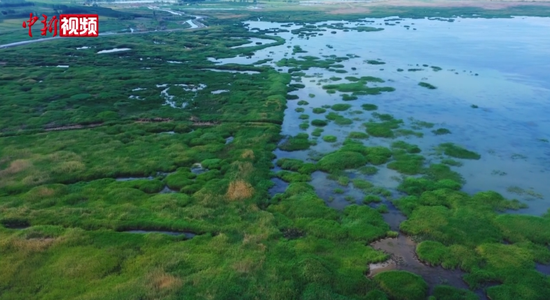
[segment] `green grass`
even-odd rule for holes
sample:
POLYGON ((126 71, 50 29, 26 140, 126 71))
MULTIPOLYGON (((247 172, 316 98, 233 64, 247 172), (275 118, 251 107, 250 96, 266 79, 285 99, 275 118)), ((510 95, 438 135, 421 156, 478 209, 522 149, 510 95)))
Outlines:
POLYGON ((399 127, 399 123, 394 121, 389 121, 391 122, 372 122, 364 123, 367 129, 366 130, 367 133, 372 136, 377 137, 387 138, 391 138, 395 137, 395 134, 392 129, 396 129, 399 127))
POLYGON ((375 195, 366 195, 363 200, 364 203, 367 204, 374 203, 378 203, 382 201, 380 197, 375 195))
POLYGON ((418 85, 422 87, 424 87, 428 89, 436 89, 438 88, 433 85, 426 82, 420 82, 418 85))
POLYGON ((318 163, 319 169, 330 173, 340 170, 351 169, 361 167, 367 163, 367 158, 361 154, 356 152, 346 151, 338 151, 325 155, 318 163))
POLYGON ((417 145, 413 145, 408 143, 404 141, 396 141, 391 144, 391 148, 401 150, 407 151, 405 152, 410 153, 419 153, 422 151, 421 150, 417 145))
MULTIPOLYGON (((341 149, 323 156, 317 164, 282 158, 275 162, 285 171, 271 172, 287 101, 288 92, 304 86, 290 83, 291 74, 281 74, 267 66, 236 65, 214 66, 207 57, 224 58, 247 55, 270 46, 262 45, 232 50, 250 37, 268 38, 280 46, 285 40, 262 31, 253 34, 237 23, 260 16, 265 20, 310 22, 329 18, 327 14, 314 9, 292 11, 292 4, 274 3, 269 13, 242 10, 248 3, 226 3, 237 10, 226 12, 202 11, 210 28, 198 30, 110 36, 85 41, 94 50, 77 50, 83 40, 73 39, 2 50, 3 71, 0 77, 1 113, 0 160, 0 298, 8 299, 381 299, 417 296, 424 287, 417 277, 406 274, 381 273, 373 280, 364 276, 370 263, 385 261, 389 256, 366 245, 378 239, 394 235, 379 213, 387 211, 384 206, 348 205, 342 212, 328 207, 307 182, 317 169, 335 174, 349 167, 370 176, 379 170, 371 165, 402 160, 417 151, 408 144, 396 144, 391 147, 367 147, 346 139, 341 149), (167 107, 156 84, 166 83, 178 107, 187 102, 185 110, 167 107), (193 239, 156 233, 133 234, 122 231, 135 229, 198 233, 193 239), (268 193, 273 175, 291 183, 283 193, 271 198, 268 193), (131 51, 109 55, 96 55, 95 50, 129 46, 131 51), (196 92, 185 91, 179 84, 196 85, 201 83, 207 86, 196 92), (72 130, 45 131, 55 126, 97 126, 72 130), (198 176, 190 171, 197 162, 208 170, 198 176), (205 71, 214 67, 219 70, 256 71, 252 74, 205 71), (69 69, 43 67, 58 64, 71 64, 69 69), (175 193, 157 193, 166 186, 175 189, 175 193), (166 65, 165 60, 183 61, 183 65, 166 65), (144 178, 117 182, 120 177, 144 178), (141 96, 145 101, 127 98, 131 95, 141 96), (220 89, 229 89, 227 93, 211 94, 220 89), (235 138, 230 144, 224 144, 227 137, 235 138)), ((499 212, 524 206, 488 191, 471 196, 461 192, 459 178, 451 169, 436 165, 427 167, 421 178, 406 178, 399 188, 408 195, 394 202, 408 217, 400 230, 421 239, 417 255, 423 260, 467 271, 465 279, 473 290, 493 281, 502 284, 486 289, 492 299, 539 299, 550 293, 548 279, 534 270, 534 262, 550 263, 548 218, 503 214, 499 212)), ((114 15, 100 21, 104 30, 118 30, 131 26, 155 30, 163 21, 168 28, 181 27, 179 18, 158 10, 155 22, 149 9, 130 9, 145 17, 125 20, 114 15)), ((448 16, 472 13, 472 8, 371 8, 372 16, 396 15, 423 16, 437 11, 448 16)), ((347 56, 322 59, 304 57, 277 62, 293 69, 292 78, 305 75, 301 70, 313 67, 338 69, 347 56)), ((351 97, 393 90, 367 86, 380 78, 345 78, 358 86, 339 85, 333 90, 348 89, 351 97)), ((3 16, 0 43, 21 39, 21 20, 3 16)), ((352 183, 366 193, 370 203, 392 195, 390 191, 356 179, 352 183)), ((297 133, 281 147, 304 149, 311 144, 307 135, 297 133)), ((400 122, 380 113, 372 123, 389 128, 397 136, 400 122)), ((433 296, 469 298, 469 292, 436 286, 433 296)), ((546 8, 510 8, 516 15, 543 14, 546 8)), ((321 33, 329 28, 303 24, 302 34, 321 33)), ((507 14, 498 10, 474 10, 482 16, 507 14)), ((32 9, 51 15, 51 7, 38 5, 32 9)), ((338 184, 349 185, 349 177, 338 174, 338 184)), ((312 136, 320 136, 323 129, 315 127, 312 136)), ((375 31, 373 27, 360 27, 356 31, 375 31)), ((354 19, 365 16, 344 15, 342 19, 354 19)), ((333 121, 349 122, 336 114, 333 121)), ((364 138, 365 134, 355 134, 348 138, 364 138)), ((115 14, 102 8, 89 8, 115 14)))
POLYGON ((326 109, 322 108, 313 108, 313 113, 317 114, 321 114, 326 112, 326 109))
POLYGON ((318 119, 315 119, 311 121, 311 125, 319 127, 323 127, 327 125, 328 125, 327 121, 318 119))
POLYGON ((376 105, 372 104, 363 104, 361 107, 365 110, 370 111, 376 110, 379 108, 376 105))
POLYGON ((422 156, 414 154, 398 153, 394 153, 395 160, 387 164, 387 168, 395 170, 403 174, 412 175, 419 174, 423 170, 422 168, 425 158, 422 156))
POLYGON ((444 159, 443 160, 442 158, 441 163, 451 166, 462 166, 463 164, 461 162, 448 158, 444 159))
POLYGON ((369 137, 368 134, 367 134, 363 132, 359 132, 353 131, 348 134, 348 138, 353 139, 367 139, 369 137))
POLYGON ((355 179, 353 180, 352 180, 354 187, 360 189, 365 190, 373 187, 374 185, 368 181, 363 179, 355 179))
POLYGON ((327 136, 323 136, 323 141, 331 143, 333 143, 337 141, 337 137, 336 136, 328 135, 327 136))
POLYGON ((452 157, 464 159, 470 159, 477 160, 481 158, 482 157, 478 154, 474 152, 452 143, 443 143, 439 145, 439 149, 441 149, 445 155, 451 156, 452 157))
POLYGON ((379 213, 384 214, 389 212, 389 210, 387 206, 388 205, 382 204, 378 206, 377 205, 376 209, 379 213))
POLYGON ((305 133, 300 133, 295 136, 288 137, 286 141, 279 146, 280 149, 286 151, 293 151, 304 150, 309 148, 311 144, 309 140, 309 135, 305 133))
POLYGON ((350 101, 357 100, 358 98, 357 96, 346 94, 342 94, 342 100, 345 101, 350 101))
POLYGON ((378 169, 376 167, 372 166, 364 166, 359 168, 358 167, 358 171, 362 174, 367 175, 373 175, 377 173, 378 171, 378 169))
POLYGON ((377 95, 383 92, 391 92, 395 90, 394 88, 390 87, 368 87, 366 83, 372 82, 381 83, 385 82, 382 79, 374 77, 364 76, 366 77, 361 77, 358 81, 350 83, 331 84, 327 85, 323 85, 322 88, 326 90, 335 90, 339 92, 346 93, 352 93, 352 96, 365 95, 377 95))
POLYGON ((352 107, 351 106, 350 104, 335 104, 331 106, 331 109, 335 111, 345 111, 352 107))
POLYGON ((432 130, 432 131, 435 135, 439 135, 450 134, 451 132, 451 131, 445 128, 439 128, 435 130, 432 130))
POLYGON ((381 61, 375 60, 366 60, 364 61, 368 64, 377 65, 381 65, 386 63, 381 61))
POLYGON ((392 299, 401 300, 422 300, 426 299, 428 288, 428 286, 422 277, 406 271, 393 271, 382 272, 373 277, 383 291, 387 293, 392 299))
POLYGON ((315 128, 313 132, 312 131, 312 135, 317 137, 321 136, 321 135, 324 130, 325 129, 319 128, 315 128))
POLYGON ((285 171, 280 171, 276 173, 276 176, 286 182, 292 183, 293 182, 307 182, 311 181, 311 176, 310 176, 306 174, 302 174, 293 172, 285 171))

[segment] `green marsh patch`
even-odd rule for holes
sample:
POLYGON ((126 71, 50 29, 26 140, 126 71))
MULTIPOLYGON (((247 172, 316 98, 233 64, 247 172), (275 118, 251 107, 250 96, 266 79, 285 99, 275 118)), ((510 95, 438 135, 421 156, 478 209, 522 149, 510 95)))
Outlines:
POLYGON ((352 96, 365 95, 377 95, 383 92, 390 92, 396 90, 391 87, 368 87, 366 83, 383 83, 384 80, 375 77, 365 76, 360 78, 355 82, 347 83, 333 84, 323 85, 322 88, 326 90, 335 90, 339 92, 346 93, 352 93, 351 97, 352 96))
POLYGON ((429 83, 425 82, 420 82, 418 85, 425 88, 430 89, 437 89, 437 87, 429 83))
POLYGON ((481 155, 472 151, 466 149, 458 145, 451 143, 443 143, 439 145, 438 149, 442 150, 444 154, 452 157, 466 159, 470 159, 477 160, 481 158, 481 155))
POLYGON ((427 298, 428 286, 422 277, 412 273, 404 271, 395 271, 390 271, 382 272, 373 277, 383 291, 387 293, 392 299, 401 300, 423 300, 427 298))
POLYGON ((288 151, 295 151, 308 149, 311 145, 311 143, 309 140, 309 135, 306 133, 300 133, 295 136, 288 137, 279 147, 281 150, 288 151))
POLYGON ((335 104, 331 106, 331 109, 335 111, 345 111, 352 107, 351 106, 350 104, 335 104))

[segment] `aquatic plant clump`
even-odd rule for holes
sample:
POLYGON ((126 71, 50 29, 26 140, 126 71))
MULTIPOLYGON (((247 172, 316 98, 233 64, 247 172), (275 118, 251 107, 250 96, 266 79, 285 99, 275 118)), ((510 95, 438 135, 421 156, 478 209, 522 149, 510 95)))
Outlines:
POLYGON ((403 122, 402 120, 390 120, 392 121, 378 122, 370 122, 364 123, 367 129, 366 130, 369 135, 377 137, 392 138, 395 136, 393 129, 397 129, 403 122))
POLYGON ((337 137, 336 136, 328 135, 327 136, 323 136, 323 140, 326 142, 333 143, 337 141, 337 137))
POLYGON ((391 87, 368 87, 367 84, 369 82, 374 82, 383 83, 384 80, 374 77, 365 76, 360 78, 356 82, 324 85, 321 87, 326 90, 335 90, 339 92, 346 93, 352 92, 352 96, 365 95, 377 95, 383 92, 390 92, 396 90, 391 87))
POLYGON ((435 135, 439 135, 450 134, 451 132, 451 131, 445 128, 439 128, 437 129, 432 131, 435 135))
POLYGON ((443 150, 444 154, 445 154, 452 157, 466 159, 470 159, 477 160, 481 158, 479 154, 452 143, 443 143, 439 145, 439 149, 443 150))
POLYGON ((392 299, 405 300, 425 300, 428 290, 428 286, 422 277, 412 273, 404 271, 392 271, 379 272, 374 278, 382 290, 388 294, 392 299))
POLYGON ((340 125, 348 125, 353 124, 353 120, 346 118, 340 116, 335 119, 334 120, 335 124, 340 125))
POLYGON ((321 127, 328 125, 327 121, 321 120, 319 119, 315 119, 311 121, 311 125, 321 127))
POLYGON ((430 89, 436 89, 437 87, 433 85, 426 82, 421 82, 417 85, 430 89))
POLYGON ((357 96, 353 95, 346 94, 342 94, 342 100, 345 101, 350 101, 357 100, 358 98, 357 96))
POLYGON ((318 108, 320 107, 316 108, 313 108, 312 112, 316 114, 321 114, 326 112, 326 109, 322 108, 318 108))
POLYGON ((391 147, 395 149, 399 149, 404 150, 409 153, 419 153, 422 151, 421 150, 417 145, 413 145, 408 143, 404 141, 396 141, 391 144, 391 147))
POLYGON ((411 154, 394 154, 397 160, 388 163, 387 168, 395 170, 403 174, 412 175, 419 174, 422 170, 422 166, 424 162, 425 158, 423 156, 411 154))
POLYGON ((345 111, 352 107, 351 106, 350 104, 335 104, 331 106, 331 109, 335 111, 345 111))
POLYGON ((325 129, 319 128, 315 128, 312 133, 312 135, 317 137, 321 136, 321 135, 324 130, 325 129))
POLYGON ((311 143, 309 140, 309 135, 305 133, 300 133, 295 136, 288 137, 279 147, 281 150, 288 151, 295 151, 308 149, 311 145, 311 143))
POLYGON ((353 131, 349 133, 348 138, 353 139, 366 139, 370 136, 369 135, 363 132, 359 132, 353 131))
POLYGON ((376 195, 366 195, 363 200, 363 203, 367 204, 374 203, 378 203, 382 201, 380 197, 376 195))
POLYGON ((365 110, 369 111, 373 111, 378 109, 377 105, 371 104, 364 104, 360 106, 365 110))
POLYGON ((367 158, 361 154, 356 152, 346 151, 338 151, 326 155, 322 159, 318 161, 318 165, 319 169, 331 173, 340 170, 351 169, 360 167, 364 165, 368 162, 367 158))
POLYGON ((372 166, 364 166, 359 168, 358 167, 358 171, 362 174, 367 175, 373 175, 377 173, 378 171, 378 169, 376 167, 372 166))

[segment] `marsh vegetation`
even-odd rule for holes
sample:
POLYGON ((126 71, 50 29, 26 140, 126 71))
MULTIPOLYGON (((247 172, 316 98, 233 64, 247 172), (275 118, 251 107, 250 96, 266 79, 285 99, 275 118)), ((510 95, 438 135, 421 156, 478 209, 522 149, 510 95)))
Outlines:
MULTIPOLYGON (((0 196, 0 299, 234 299, 361 299, 478 299, 474 291, 481 290, 494 300, 517 299, 548 299, 550 283, 534 266, 550 263, 550 220, 548 214, 542 217, 503 213, 525 207, 524 203, 488 190, 469 194, 462 190, 467 180, 457 171, 464 163, 478 163, 482 155, 447 140, 459 131, 435 127, 435 123, 405 119, 408 115, 386 112, 391 103, 378 102, 377 96, 400 88, 393 81, 371 76, 334 75, 360 70, 346 65, 358 55, 319 55, 278 36, 286 32, 304 40, 332 32, 357 31, 365 35, 383 33, 382 28, 336 22, 325 24, 306 23, 327 19, 327 15, 309 11, 292 12, 276 11, 269 15, 237 9, 231 12, 205 12, 207 28, 193 31, 154 32, 138 35, 106 36, 85 42, 74 39, 2 50, 0 122, 0 196), (469 290, 431 282, 400 268, 369 276, 369 265, 386 262, 392 255, 372 248, 371 243, 384 239, 391 241, 405 235, 415 238, 415 254, 425 267, 441 266, 444 270, 462 269, 469 290), (277 60, 265 57, 253 64, 221 63, 217 60, 236 58, 245 60, 266 49, 281 46, 294 56, 277 60), (291 29, 250 29, 239 22, 260 16, 271 21, 294 22, 291 29), (300 82, 318 68, 331 75, 312 83, 300 82), (434 150, 419 142, 425 133, 438 142, 434 150), (407 218, 399 224, 388 224, 392 214, 399 214, 395 207, 407 218), (280 134, 290 115, 294 125, 292 134, 280 134), (314 86, 327 92, 316 95, 306 89, 314 86), (98 54, 102 50, 127 48, 131 50, 98 54), (388 186, 387 177, 399 181, 388 186), (278 184, 277 194, 268 192, 278 184), (69 68, 49 68, 69 64, 69 68)), ((176 26, 180 21, 176 15, 158 12, 151 26, 176 26)), ((542 195, 533 189, 510 186, 509 193, 540 200, 542 195)), ((101 23, 116 30, 125 22, 109 18, 101 23)), ((153 13, 135 8, 129 11, 146 19, 153 13)), ((387 64, 381 60, 365 59, 368 66, 387 64)), ((399 20, 378 20, 392 27, 399 20)), ((440 67, 425 65, 427 71, 442 71, 440 67)), ((427 13, 410 8, 410 15, 427 13)), ((427 72, 420 68, 409 68, 409 72, 427 72)), ((373 15, 384 14, 374 7, 373 15)), ((457 13, 450 9, 441 15, 457 13)))

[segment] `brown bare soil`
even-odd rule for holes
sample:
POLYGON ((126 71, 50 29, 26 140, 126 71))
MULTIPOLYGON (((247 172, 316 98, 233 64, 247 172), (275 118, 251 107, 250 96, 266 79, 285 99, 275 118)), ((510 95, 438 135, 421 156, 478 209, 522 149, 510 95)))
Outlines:
POLYGON ((240 200, 244 199, 249 198, 253 195, 254 191, 253 187, 248 183, 243 180, 237 180, 230 183, 228 190, 226 195, 229 200, 240 200))

